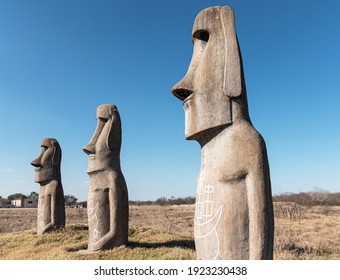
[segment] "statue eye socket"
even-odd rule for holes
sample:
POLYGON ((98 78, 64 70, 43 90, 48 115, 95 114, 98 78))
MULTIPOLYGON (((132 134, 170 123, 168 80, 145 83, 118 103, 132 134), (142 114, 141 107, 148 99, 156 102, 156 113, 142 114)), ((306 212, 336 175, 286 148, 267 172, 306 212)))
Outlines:
POLYGON ((208 32, 203 30, 198 30, 200 31, 196 31, 193 36, 195 38, 205 42, 206 43, 208 42, 209 38, 209 34, 208 32))
POLYGON ((42 154, 46 152, 48 149, 48 147, 44 145, 41 145, 41 152, 42 154))
POLYGON ((197 56, 200 57, 202 56, 205 48, 208 42, 209 38, 209 34, 207 31, 201 30, 197 30, 193 35, 193 42, 195 46, 197 56))

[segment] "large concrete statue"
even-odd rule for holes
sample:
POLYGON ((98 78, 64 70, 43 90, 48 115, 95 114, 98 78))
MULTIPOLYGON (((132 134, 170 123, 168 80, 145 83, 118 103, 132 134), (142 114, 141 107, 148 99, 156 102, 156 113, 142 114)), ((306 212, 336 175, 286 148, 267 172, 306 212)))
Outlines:
POLYGON ((35 167, 35 182, 40 184, 40 189, 38 205, 37 230, 37 234, 43 234, 50 231, 63 229, 65 225, 65 206, 63 189, 62 185, 60 168, 62 155, 60 146, 56 139, 50 138, 43 138, 41 145, 42 151, 37 158, 30 163, 35 167))
POLYGON ((127 243, 128 239, 128 216, 129 212, 128 203, 128 195, 126 183, 120 166, 121 132, 121 122, 118 110, 115 105, 107 104, 97 107, 97 126, 93 136, 89 143, 83 148, 84 152, 88 154, 88 172, 90 179, 90 185, 88 197, 88 210, 89 238, 88 251, 91 252, 113 248, 127 243))
POLYGON ((273 209, 269 168, 265 144, 264 140, 252 125, 249 117, 242 61, 236 35, 233 10, 228 7, 211 7, 200 12, 196 18, 193 28, 192 36, 194 45, 193 56, 187 73, 184 78, 173 87, 172 91, 175 96, 182 100, 185 113, 185 134, 187 140, 197 140, 201 146, 201 164, 198 181, 194 222, 194 233, 197 259, 273 259, 273 234, 274 228, 273 209))

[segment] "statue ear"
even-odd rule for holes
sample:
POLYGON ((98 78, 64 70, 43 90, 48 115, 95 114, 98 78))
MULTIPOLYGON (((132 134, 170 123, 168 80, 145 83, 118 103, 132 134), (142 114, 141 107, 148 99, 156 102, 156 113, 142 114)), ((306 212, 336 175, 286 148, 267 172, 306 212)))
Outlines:
POLYGON ((61 150, 58 142, 54 139, 52 139, 51 142, 53 149, 52 164, 53 166, 57 166, 60 165, 61 159, 61 150))
POLYGON ((234 14, 233 10, 229 7, 224 7, 221 11, 221 15, 222 27, 224 32, 225 44, 226 47, 224 71, 224 90, 227 96, 233 98, 238 97, 242 94, 243 88, 242 61, 237 38, 235 25, 234 14))
POLYGON ((111 117, 108 121, 109 129, 109 131, 107 137, 107 146, 112 150, 120 150, 121 144, 121 122, 119 112, 116 110, 112 110, 111 117))

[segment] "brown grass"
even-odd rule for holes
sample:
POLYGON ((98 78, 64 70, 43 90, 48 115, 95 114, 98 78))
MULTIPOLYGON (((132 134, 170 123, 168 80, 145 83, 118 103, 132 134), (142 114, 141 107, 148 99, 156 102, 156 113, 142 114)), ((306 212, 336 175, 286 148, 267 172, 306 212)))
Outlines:
MULTIPOLYGON (((10 209, 0 208, 0 233, 18 232, 21 231, 31 229, 36 227, 37 217, 37 209, 14 208, 10 209)), ((86 209, 78 208, 66 208, 66 215, 67 225, 76 224, 87 223, 87 214, 86 209)))
MULTIPOLYGON (((302 260, 325 259, 340 259, 340 206, 320 206, 306 207, 300 206, 296 208, 294 206, 290 209, 295 214, 281 215, 275 215, 275 236, 274 255, 275 259, 297 259, 302 260)), ((280 208, 288 203, 275 203, 275 214, 280 213, 280 208)))
MULTIPOLYGON (((129 245, 94 254, 82 254, 77 251, 86 248, 88 238, 86 209, 67 209, 67 223, 66 230, 41 236, 36 236, 36 209, 0 209, 0 259, 195 259, 193 236, 193 215, 194 209, 193 205, 171 206, 130 206, 129 245)), ((340 206, 317 206, 309 207, 287 202, 275 202, 275 230, 274 259, 340 259, 340 206)))
POLYGON ((55 232, 37 237, 35 229, 8 234, 4 234, 0 235, 0 259, 13 260, 55 260, 59 259, 66 260, 87 260, 120 259, 124 260, 145 259, 193 259, 195 254, 193 248, 193 242, 181 236, 168 233, 150 228, 130 228, 128 245, 98 253, 90 253, 83 252, 87 245, 88 236, 87 227, 83 225, 72 225, 67 227, 65 231, 55 232))

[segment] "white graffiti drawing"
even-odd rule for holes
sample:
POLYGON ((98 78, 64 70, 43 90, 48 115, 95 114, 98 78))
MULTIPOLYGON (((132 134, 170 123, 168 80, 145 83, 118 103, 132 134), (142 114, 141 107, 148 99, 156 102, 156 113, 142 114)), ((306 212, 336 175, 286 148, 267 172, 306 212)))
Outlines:
POLYGON ((222 207, 222 204, 211 219, 205 222, 201 223, 194 221, 195 225, 201 229, 203 229, 199 231, 202 233, 196 233, 195 231, 195 237, 200 238, 204 238, 211 234, 216 228, 217 224, 218 224, 222 214, 223 205, 222 207))
POLYGON ((211 259, 217 259, 220 250, 219 241, 219 237, 217 232, 216 227, 220 220, 223 211, 223 207, 221 204, 215 213, 213 213, 213 208, 214 204, 212 199, 212 195, 214 191, 214 186, 209 185, 204 186, 205 174, 206 173, 202 172, 201 177, 198 183, 196 199, 195 220, 194 220, 196 231, 195 229, 194 236, 198 239, 212 237, 215 235, 215 239, 216 245, 217 250, 215 256, 211 259))
POLYGON ((203 171, 200 177, 200 179, 198 183, 198 185, 196 197, 196 206, 195 215, 195 219, 201 220, 203 216, 203 208, 202 197, 204 193, 204 186, 205 172, 203 171))
POLYGON ((96 195, 93 192, 89 191, 88 200, 88 221, 89 225, 91 224, 92 229, 90 232, 90 233, 92 236, 93 240, 98 241, 100 232, 98 231, 98 227, 99 221, 97 216, 98 208, 98 202, 95 202, 94 196, 96 195))
POLYGON ((194 235, 196 239, 200 239, 209 238, 210 242, 214 242, 211 240, 214 240, 216 246, 211 246, 211 248, 217 248, 215 255, 212 259, 214 260, 218 257, 220 249, 219 238, 216 228, 219 222, 222 215, 223 206, 221 205, 214 215, 209 220, 202 223, 200 223, 196 220, 194 221, 196 230, 195 229, 194 235), (215 239, 214 237, 215 234, 215 239))
POLYGON ((220 247, 219 241, 219 237, 215 228, 214 230, 216 237, 217 247, 217 251, 215 255, 212 259, 215 260, 217 260, 219 255, 220 247))

